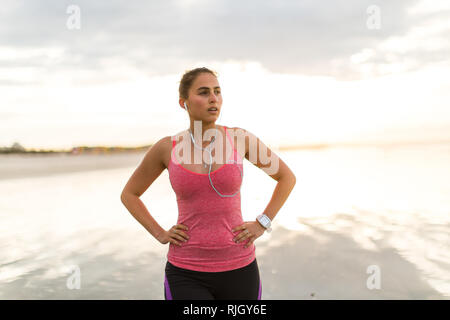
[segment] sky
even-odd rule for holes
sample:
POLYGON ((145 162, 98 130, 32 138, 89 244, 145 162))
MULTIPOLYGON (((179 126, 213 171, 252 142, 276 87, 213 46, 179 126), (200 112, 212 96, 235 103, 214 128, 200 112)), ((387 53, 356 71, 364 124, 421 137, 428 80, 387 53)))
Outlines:
POLYGON ((0 146, 11 146, 15 141, 27 148, 69 148, 81 145, 111 145, 136 146, 153 143, 165 136, 176 134, 189 126, 188 114, 178 105, 178 85, 184 71, 205 65, 217 72, 224 102, 218 124, 245 128, 273 147, 317 143, 388 141, 432 141, 450 139, 450 2, 445 0, 402 0, 392 1, 336 0, 324 1, 300 0, 215 0, 117 1, 48 0, 38 1, 3 0, 0 9, 0 146))

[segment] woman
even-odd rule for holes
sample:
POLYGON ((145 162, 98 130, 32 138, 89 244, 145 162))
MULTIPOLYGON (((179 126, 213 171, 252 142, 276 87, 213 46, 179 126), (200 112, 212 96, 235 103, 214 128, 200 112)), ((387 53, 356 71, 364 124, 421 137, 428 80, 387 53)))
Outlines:
POLYGON ((122 202, 134 217, 162 244, 169 244, 165 272, 164 299, 261 299, 261 284, 253 242, 266 231, 270 231, 270 223, 283 205, 294 186, 296 179, 291 170, 253 134, 240 128, 229 128, 216 124, 222 105, 222 97, 216 73, 206 68, 196 68, 185 73, 180 81, 179 92, 179 105, 188 112, 190 120, 190 128, 172 137, 168 136, 161 139, 151 147, 125 186, 121 196, 122 202), (242 218, 240 190, 243 176, 243 158, 247 159, 263 170, 278 182, 271 199, 263 213, 251 221, 244 222, 242 218), (166 231, 155 221, 139 198, 162 172, 167 167, 170 181, 176 195, 179 213, 177 224, 166 231), (267 154, 260 151, 267 148, 267 154))

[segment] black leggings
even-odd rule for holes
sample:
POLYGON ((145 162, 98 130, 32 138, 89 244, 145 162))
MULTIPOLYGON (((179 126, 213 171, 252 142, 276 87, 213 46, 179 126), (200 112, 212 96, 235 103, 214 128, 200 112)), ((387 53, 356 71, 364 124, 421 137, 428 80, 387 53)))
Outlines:
POLYGON ((241 268, 222 272, 202 272, 184 269, 175 266, 167 261, 165 269, 164 296, 166 300, 261 300, 262 289, 256 257, 252 263, 241 268))

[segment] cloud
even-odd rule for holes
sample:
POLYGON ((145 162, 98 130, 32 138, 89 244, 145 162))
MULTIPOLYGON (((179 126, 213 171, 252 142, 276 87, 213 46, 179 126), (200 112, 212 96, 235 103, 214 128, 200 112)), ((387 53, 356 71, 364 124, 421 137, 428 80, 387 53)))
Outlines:
MULTIPOLYGON (((406 58, 412 60, 402 70, 419 67, 430 61, 438 61, 448 56, 449 46, 443 46, 430 51, 420 47, 413 48, 406 54, 387 48, 383 50, 382 44, 387 41, 398 41, 409 34, 413 28, 440 18, 448 18, 448 12, 420 11, 420 6, 412 14, 408 10, 418 4, 418 0, 377 1, 381 18, 381 29, 371 31, 367 26, 367 9, 374 1, 336 0, 326 2, 289 0, 272 1, 266 0, 231 1, 227 0, 209 1, 202 0, 138 1, 127 2, 118 0, 96 1, 79 0, 76 4, 80 7, 81 26, 80 30, 70 30, 65 26, 70 15, 65 11, 74 1, 6 1, 0 8, 1 26, 0 31, 0 46, 13 48, 18 51, 48 48, 59 48, 64 53, 53 60, 53 64, 43 64, 55 72, 85 69, 100 74, 99 78, 111 68, 111 61, 118 61, 134 75, 134 71, 152 75, 180 73, 197 62, 228 61, 255 61, 271 72, 332 76, 343 79, 357 78, 364 73, 358 65, 351 62, 351 56, 369 48, 377 52, 363 63, 394 63, 406 58)), ((0 58, 0 68, 6 63, 39 64, 39 61, 24 57, 11 61, 0 58)), ((435 30, 435 43, 448 36, 448 29, 435 30)))

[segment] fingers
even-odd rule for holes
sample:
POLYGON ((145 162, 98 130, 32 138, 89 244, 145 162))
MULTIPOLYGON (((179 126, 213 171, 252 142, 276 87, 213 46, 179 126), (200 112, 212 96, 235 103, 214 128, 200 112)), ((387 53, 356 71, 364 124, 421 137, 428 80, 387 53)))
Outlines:
POLYGON ((181 242, 185 242, 188 240, 184 238, 176 233, 172 233, 174 234, 171 234, 171 237, 174 239, 176 239, 180 241, 181 242))
MULTIPOLYGON (((233 240, 234 242, 238 243, 243 240, 246 238, 244 237, 248 237, 249 232, 243 231, 244 232, 240 232, 233 240)), ((238 226, 232 229, 233 234, 235 231, 246 230, 246 228, 245 224, 238 226)))
POLYGON ((252 244, 256 238, 256 236, 251 237, 250 239, 244 247, 245 248, 247 248, 252 245, 252 244))
POLYGON ((182 241, 187 241, 189 238, 189 236, 185 233, 182 231, 178 230, 174 230, 173 236, 182 241))
POLYGON ((186 242, 189 238, 189 236, 184 232, 180 230, 187 230, 189 229, 185 226, 181 224, 177 224, 172 227, 169 231, 170 243, 180 246, 182 242, 186 242))
POLYGON ((170 243, 180 246, 181 246, 181 243, 187 241, 182 238, 182 237, 175 234, 173 234, 169 235, 170 238, 169 239, 170 243))
POLYGON ((188 229, 188 227, 183 225, 184 224, 178 224, 174 226, 174 227, 178 229, 182 229, 187 231, 188 229))
POLYGON ((249 232, 242 231, 244 232, 240 232, 233 240, 237 243, 238 243, 252 236, 254 236, 249 232))
POLYGON ((170 243, 178 246, 181 246, 181 243, 172 238, 170 238, 169 241, 170 243))
MULTIPOLYGON (((176 225, 173 229, 173 231, 174 233, 179 235, 185 239, 181 239, 179 240, 189 239, 189 236, 184 232, 179 229, 174 228, 176 227, 176 225)), ((188 229, 183 229, 186 230, 188 229)))
POLYGON ((238 226, 232 229, 232 232, 235 232, 240 230, 244 230, 246 228, 245 225, 240 225, 242 226, 238 226))

